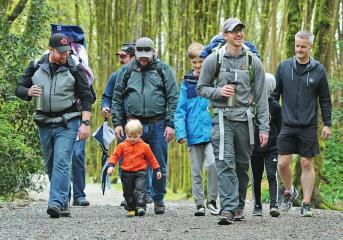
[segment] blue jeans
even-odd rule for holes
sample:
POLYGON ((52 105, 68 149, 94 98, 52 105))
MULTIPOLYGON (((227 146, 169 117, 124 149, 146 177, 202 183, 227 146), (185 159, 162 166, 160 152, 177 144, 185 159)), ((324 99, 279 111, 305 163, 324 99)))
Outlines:
POLYGON ((166 139, 163 135, 166 127, 166 120, 161 120, 154 123, 143 124, 143 133, 142 138, 145 142, 149 144, 150 147, 160 166, 161 171, 162 175, 162 178, 158 180, 155 173, 154 174, 150 165, 147 170, 147 194, 150 194, 155 203, 163 203, 164 196, 166 193, 167 172, 168 172, 167 166, 168 152, 166 139))
POLYGON ((78 140, 80 141, 76 141, 76 144, 73 152, 72 159, 72 172, 73 192, 73 197, 74 199, 78 199, 80 197, 84 197, 86 196, 84 192, 85 186, 85 152, 86 140, 78 140))
POLYGON ((44 158, 45 171, 48 175, 50 182, 50 190, 48 206, 55 205, 62 207, 68 202, 68 197, 70 185, 70 172, 72 155, 75 144, 78 131, 80 124, 80 119, 70 119, 67 124, 67 128, 58 125, 54 125, 43 128, 38 127, 39 135, 44 158))

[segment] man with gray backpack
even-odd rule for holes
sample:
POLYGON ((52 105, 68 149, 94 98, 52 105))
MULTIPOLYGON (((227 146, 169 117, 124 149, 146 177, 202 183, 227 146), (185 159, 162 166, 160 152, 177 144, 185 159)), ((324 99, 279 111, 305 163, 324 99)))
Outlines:
POLYGON ((218 182, 221 209, 218 224, 223 225, 232 224, 234 219, 235 212, 241 215, 239 207, 245 207, 239 205, 241 198, 245 199, 246 190, 249 179, 248 174, 249 163, 254 143, 254 136, 253 121, 255 109, 257 117, 260 121, 259 130, 259 140, 262 147, 268 142, 269 125, 269 116, 268 103, 265 82, 265 75, 261 61, 248 50, 243 47, 245 25, 238 19, 234 18, 230 18, 224 22, 222 31, 227 44, 217 50, 205 59, 197 86, 196 90, 198 95, 210 99, 214 113, 212 135, 212 140, 217 168, 218 182))

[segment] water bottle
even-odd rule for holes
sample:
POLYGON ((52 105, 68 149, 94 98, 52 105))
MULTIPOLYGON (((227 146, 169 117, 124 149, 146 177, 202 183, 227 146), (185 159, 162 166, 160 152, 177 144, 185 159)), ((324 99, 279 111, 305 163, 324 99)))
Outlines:
POLYGON ((44 86, 42 85, 37 85, 41 88, 41 92, 42 92, 40 96, 36 96, 35 99, 36 110, 41 111, 43 110, 43 102, 44 86))
MULTIPOLYGON (((235 95, 228 97, 227 102, 228 106, 231 107, 235 107, 236 103, 236 95, 235 95)), ((238 83, 237 82, 237 81, 233 82, 228 82, 228 86, 229 85, 236 91, 238 83)))

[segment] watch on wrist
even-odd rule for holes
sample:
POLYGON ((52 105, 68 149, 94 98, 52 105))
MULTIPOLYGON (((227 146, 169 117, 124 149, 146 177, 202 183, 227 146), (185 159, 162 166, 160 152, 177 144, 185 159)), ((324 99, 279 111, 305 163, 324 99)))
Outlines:
POLYGON ((82 120, 81 123, 87 126, 91 125, 90 124, 90 120, 82 120))

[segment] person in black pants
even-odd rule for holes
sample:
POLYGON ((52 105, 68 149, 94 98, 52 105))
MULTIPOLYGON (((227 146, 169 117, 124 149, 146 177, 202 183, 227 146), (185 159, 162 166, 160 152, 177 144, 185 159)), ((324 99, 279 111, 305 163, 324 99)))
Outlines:
MULTIPOLYGON (((270 215, 273 217, 278 217, 280 214, 277 202, 278 202, 277 177, 277 156, 278 156, 276 140, 281 128, 281 108, 278 102, 271 97, 271 94, 275 88, 276 84, 274 76, 270 73, 266 73, 266 81, 268 97, 270 117, 270 126, 269 139, 268 144, 261 148, 258 139, 258 127, 255 128, 255 144, 253 152, 251 158, 251 162, 253 177, 253 194, 255 202, 253 214, 255 216, 262 216, 261 191, 261 183, 264 169, 264 165, 265 165, 269 187, 270 203, 270 215)), ((256 122, 257 126, 259 124, 257 118, 256 122)))

